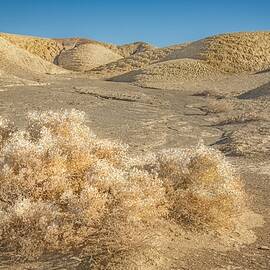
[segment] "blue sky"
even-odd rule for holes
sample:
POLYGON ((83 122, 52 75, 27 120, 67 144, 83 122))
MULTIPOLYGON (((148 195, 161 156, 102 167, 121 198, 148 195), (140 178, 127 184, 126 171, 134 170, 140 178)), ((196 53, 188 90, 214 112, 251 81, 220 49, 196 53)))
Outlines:
POLYGON ((243 31, 270 30, 270 0, 233 0, 207 0, 203 1, 187 0, 85 0, 0 0, 0 32, 4 32, 33 35, 48 37, 85 37, 118 44, 126 43, 140 40, 149 42, 158 46, 162 46, 194 40, 218 33, 243 31))

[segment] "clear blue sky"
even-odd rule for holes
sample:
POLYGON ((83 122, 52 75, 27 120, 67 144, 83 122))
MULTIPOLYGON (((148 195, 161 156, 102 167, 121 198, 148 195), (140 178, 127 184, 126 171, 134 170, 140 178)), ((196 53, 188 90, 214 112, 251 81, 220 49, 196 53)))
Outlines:
POLYGON ((270 0, 204 0, 134 0, 38 0, 0 0, 0 32, 4 32, 33 35, 48 37, 85 37, 118 44, 141 40, 160 46, 194 40, 217 33, 243 31, 270 30, 270 0))

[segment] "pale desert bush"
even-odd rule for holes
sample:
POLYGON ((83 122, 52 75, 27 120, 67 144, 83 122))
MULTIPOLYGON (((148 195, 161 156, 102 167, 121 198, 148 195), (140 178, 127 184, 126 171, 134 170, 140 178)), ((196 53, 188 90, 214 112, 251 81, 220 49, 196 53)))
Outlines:
POLYGON ((147 170, 157 173, 159 177, 162 181, 166 190, 166 195, 169 205, 169 218, 171 218, 183 227, 190 230, 206 229, 219 230, 227 229, 234 225, 232 223, 232 218, 243 209, 245 202, 245 197, 242 184, 240 179, 231 167, 220 153, 212 149, 210 149, 202 145, 195 146, 197 147, 186 149, 174 149, 163 151, 151 157, 143 166, 147 170))
POLYGON ((221 155, 215 151, 202 146, 185 150, 170 150, 141 157, 131 157, 126 146, 118 143, 96 138, 85 124, 83 113, 73 110, 58 112, 35 112, 28 115, 29 123, 25 130, 10 130, 10 126, 6 120, 1 120, 0 127, 2 147, 0 149, 0 237, 3 247, 16 252, 21 258, 29 259, 49 253, 63 253, 74 252, 91 257, 92 269, 170 269, 170 260, 167 254, 172 247, 170 243, 171 235, 170 224, 175 224, 178 229, 211 229, 218 231, 233 225, 232 218, 241 213, 244 197, 241 182, 221 155))

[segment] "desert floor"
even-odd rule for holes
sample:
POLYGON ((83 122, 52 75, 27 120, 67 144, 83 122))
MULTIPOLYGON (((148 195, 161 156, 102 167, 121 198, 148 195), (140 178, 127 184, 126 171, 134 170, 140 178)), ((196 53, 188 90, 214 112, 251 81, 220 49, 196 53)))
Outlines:
MULTIPOLYGON (((56 77, 50 75, 45 85, 31 86, 18 86, 0 87, 0 115, 11 119, 21 127, 25 124, 25 113, 32 110, 57 110, 63 108, 74 108, 84 111, 89 125, 99 137, 119 140, 130 145, 131 151, 137 152, 174 147, 183 147, 196 144, 202 139, 206 145, 219 146, 214 143, 219 141, 225 131, 233 131, 250 124, 245 122, 219 125, 215 124, 223 114, 219 112, 212 113, 204 109, 210 101, 217 98, 234 102, 235 96, 257 87, 270 80, 270 74, 244 75, 236 77, 226 78, 219 82, 205 82, 195 88, 191 83, 182 86, 180 90, 171 90, 144 88, 126 83, 104 81, 92 79, 86 75, 74 74, 67 74, 56 77), (206 89, 216 95, 198 95, 206 89), (221 98, 215 93, 226 88, 221 98)), ((216 248, 217 245, 194 243, 194 239, 186 237, 183 253, 185 254, 179 262, 179 269, 270 269, 270 161, 266 151, 265 155, 251 156, 228 156, 229 161, 234 164, 245 180, 246 188, 249 198, 250 208, 257 214, 257 218, 262 220, 259 226, 251 229, 257 238, 251 243, 228 248, 216 248)), ((62 257, 54 256, 31 263, 18 263, 13 254, 1 253, 0 258, 0 269, 87 269, 83 260, 75 256, 62 257)), ((245 101, 237 110, 244 113, 252 108, 259 113, 262 105, 251 101, 246 105, 245 101)), ((253 128, 261 125, 261 118, 251 120, 253 128)), ((264 101, 266 107, 270 105, 268 101, 264 101)), ((251 219, 246 222, 255 223, 251 219)), ((225 114, 233 113, 229 110, 225 114)))

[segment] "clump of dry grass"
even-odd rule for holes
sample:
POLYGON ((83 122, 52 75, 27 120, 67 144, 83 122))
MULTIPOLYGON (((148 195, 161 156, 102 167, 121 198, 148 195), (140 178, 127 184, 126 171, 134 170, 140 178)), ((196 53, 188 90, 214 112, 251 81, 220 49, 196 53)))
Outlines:
POLYGON ((157 248, 151 245, 157 237, 154 228, 162 217, 167 215, 165 190, 160 180, 144 171, 128 168, 127 150, 126 146, 109 141, 97 139, 83 122, 84 117, 82 113, 76 111, 58 113, 51 112, 39 113, 35 112, 29 115, 29 124, 25 131, 19 130, 11 134, 8 122, 1 120, 1 131, 0 196, 1 218, 0 227, 1 243, 26 258, 36 257, 48 252, 67 252, 75 250, 86 253, 93 258, 93 263, 96 267, 115 265, 117 260, 128 257, 132 254, 143 254, 147 251, 153 254, 157 248))
POLYGON ((170 224, 178 224, 173 228, 198 229, 211 229, 216 231, 233 226, 233 218, 241 212, 244 200, 244 193, 241 186, 241 181, 221 155, 215 151, 202 146, 185 150, 170 150, 142 157, 133 158, 129 155, 127 146, 106 140, 97 139, 85 124, 83 113, 74 110, 58 112, 35 112, 28 115, 29 123, 25 130, 15 130, 8 121, 1 119, 0 124, 1 143, 0 153, 0 238, 3 246, 13 251, 23 258, 30 259, 46 253, 62 253, 75 252, 91 257, 91 269, 170 269, 170 260, 167 252, 172 248, 170 224))
POLYGON ((243 205, 244 207, 245 197, 241 181, 233 169, 219 152, 199 144, 196 148, 182 149, 174 149, 163 151, 152 157, 150 162, 146 162, 145 169, 156 172, 161 179, 166 189, 166 194, 169 205, 169 217, 186 229, 199 230, 203 229, 220 230, 233 226, 231 218, 241 212, 243 205))

